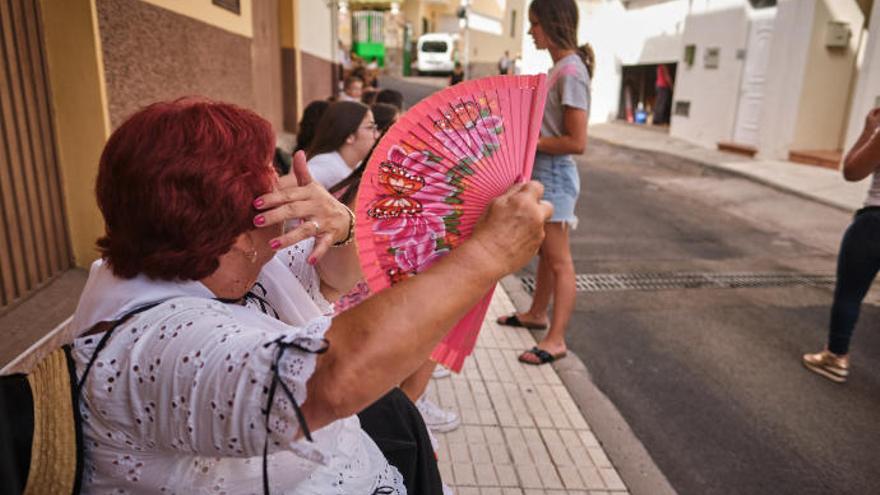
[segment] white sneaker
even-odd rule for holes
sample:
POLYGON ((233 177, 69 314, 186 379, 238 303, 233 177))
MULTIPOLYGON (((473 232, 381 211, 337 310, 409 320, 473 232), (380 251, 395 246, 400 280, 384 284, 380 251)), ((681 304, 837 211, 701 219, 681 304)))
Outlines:
POLYGON ((457 428, 460 424, 460 418, 456 412, 443 409, 423 395, 415 404, 420 412, 427 427, 431 430, 438 433, 443 433, 451 431, 457 428))
POLYGON ((429 427, 427 431, 432 447, 432 449, 435 455, 435 457, 439 459, 439 443, 437 439, 429 427))
POLYGON ((440 379, 448 377, 451 375, 451 371, 448 369, 438 364, 435 368, 432 374, 432 378, 436 379, 440 379))

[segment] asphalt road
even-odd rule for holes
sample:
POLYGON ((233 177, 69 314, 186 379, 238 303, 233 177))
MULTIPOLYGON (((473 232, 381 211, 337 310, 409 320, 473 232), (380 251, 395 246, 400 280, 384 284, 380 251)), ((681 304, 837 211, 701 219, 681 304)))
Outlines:
MULTIPOLYGON (((852 378, 845 386, 834 384, 802 369, 800 354, 817 350, 825 340, 831 290, 811 287, 580 292, 570 331, 569 346, 585 363, 598 387, 612 400, 676 490, 683 494, 880 494, 880 400, 880 307, 866 305, 854 341, 852 378)), ((580 164, 583 187, 578 212, 582 224, 574 233, 572 245, 578 273, 728 272, 834 273, 836 245, 849 219, 846 214, 736 178, 705 174, 701 168, 593 142, 580 164)))
POLYGON ((401 92, 404 96, 404 104, 406 108, 410 108, 421 100, 435 92, 438 89, 448 86, 448 78, 442 77, 430 77, 422 76, 402 77, 380 76, 380 85, 382 89, 386 88, 395 89, 401 92))
MULTIPOLYGON (((826 288, 808 286, 728 289, 630 290, 580 293, 568 336, 569 348, 583 360, 597 386, 609 397, 676 490, 683 495, 738 494, 880 494, 880 490, 880 381, 880 305, 865 305, 852 347, 852 376, 848 384, 837 385, 802 369, 800 355, 820 349, 824 342, 832 293, 826 288)), ((839 238, 851 219, 848 214, 741 179, 707 171, 701 167, 668 157, 624 150, 593 140, 586 155, 579 160, 583 188, 577 211, 582 222, 571 238, 577 274, 716 273, 760 272, 833 274, 839 238)), ((402 90, 409 105, 433 92, 443 82, 385 78, 382 85, 402 90)))

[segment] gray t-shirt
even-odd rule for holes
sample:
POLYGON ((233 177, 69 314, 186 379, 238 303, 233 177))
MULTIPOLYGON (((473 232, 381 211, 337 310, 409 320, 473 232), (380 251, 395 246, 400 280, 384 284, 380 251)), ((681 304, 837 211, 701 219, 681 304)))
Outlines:
POLYGON ((585 110, 589 116, 591 98, 590 93, 590 79, 585 65, 578 54, 574 53, 559 60, 548 73, 548 79, 549 89, 545 106, 541 130, 541 136, 561 136, 564 132, 563 122, 564 106, 576 108, 585 110))
POLYGON ((865 202, 865 206, 880 206, 880 167, 874 171, 872 179, 872 183, 870 188, 865 202))

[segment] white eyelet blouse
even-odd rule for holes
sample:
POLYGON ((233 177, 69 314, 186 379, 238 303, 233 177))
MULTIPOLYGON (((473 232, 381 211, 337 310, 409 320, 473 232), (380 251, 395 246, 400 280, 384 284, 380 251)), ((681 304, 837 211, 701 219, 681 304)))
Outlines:
MULTIPOLYGON (((330 323, 331 306, 322 298, 317 272, 304 261, 313 244, 307 241, 281 252, 265 266, 258 281, 261 295, 279 315, 264 314, 258 304, 237 305, 218 302, 207 288, 199 282, 168 282, 139 277, 128 280, 118 279, 104 263, 95 261, 71 325, 78 336, 98 322, 117 319, 131 310, 158 301, 166 301, 117 327, 89 373, 81 402, 85 448, 84 493, 117 494, 262 494, 262 455, 266 429, 264 411, 271 378, 270 364, 278 348, 276 340, 318 348, 330 323)), ((401 476, 362 429, 356 416, 342 419, 312 433, 314 441, 293 440, 300 428, 292 406, 278 389, 270 418, 269 477, 272 493, 337 494, 406 493, 401 476)), ((315 369, 316 355, 289 347, 280 362, 279 375, 300 405, 306 400, 306 384, 315 369)), ((82 374, 102 334, 77 338, 72 347, 78 375, 82 374)))

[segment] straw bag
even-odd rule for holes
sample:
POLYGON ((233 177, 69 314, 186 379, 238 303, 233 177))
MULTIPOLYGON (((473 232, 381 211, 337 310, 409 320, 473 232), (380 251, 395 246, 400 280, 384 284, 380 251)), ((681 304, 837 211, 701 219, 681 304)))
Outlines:
POLYGON ((131 311, 118 320, 97 323, 85 335, 106 332, 99 342, 81 378, 77 379, 70 344, 53 351, 26 374, 19 373, 0 377, 0 493, 13 495, 78 494, 81 486, 83 466, 82 422, 79 409, 80 394, 87 376, 99 353, 105 346, 114 329, 136 314, 146 311, 159 303, 154 303, 131 311))

